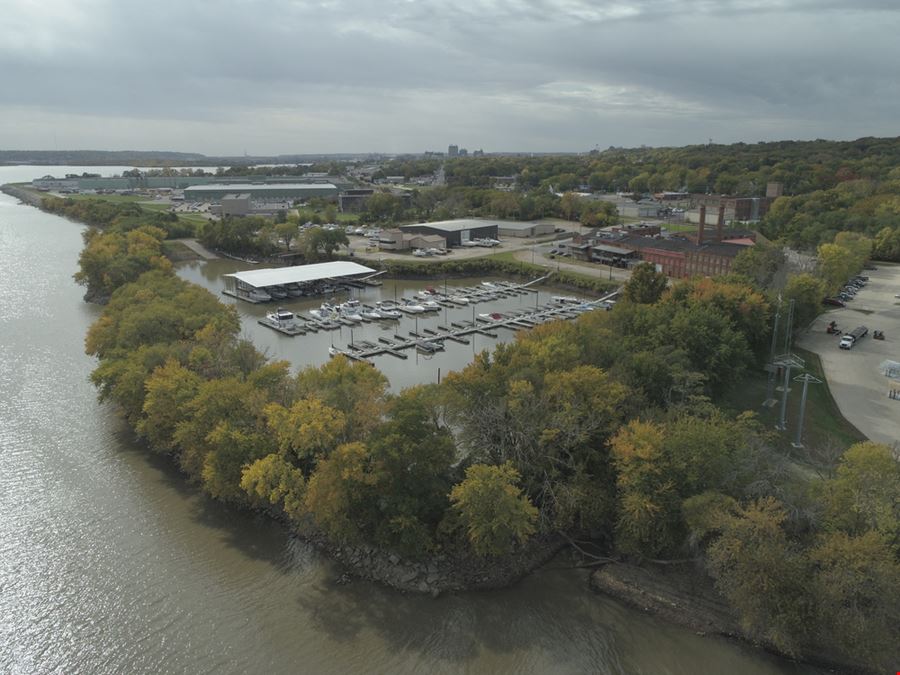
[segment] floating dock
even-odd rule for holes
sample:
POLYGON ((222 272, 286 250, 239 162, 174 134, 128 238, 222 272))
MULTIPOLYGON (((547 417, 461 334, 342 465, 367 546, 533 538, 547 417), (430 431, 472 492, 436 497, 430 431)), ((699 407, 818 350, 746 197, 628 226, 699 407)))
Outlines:
POLYGON ((451 322, 451 326, 437 325, 437 330, 424 328, 419 331, 409 331, 409 338, 395 333, 392 339, 378 337, 378 344, 360 341, 352 344, 345 350, 336 349, 337 353, 358 361, 367 361, 373 357, 386 354, 400 358, 407 358, 403 351, 411 348, 432 353, 443 349, 443 342, 448 340, 469 345, 469 341, 465 336, 475 334, 497 337, 497 333, 490 329, 505 328, 512 330, 529 329, 548 321, 574 319, 586 312, 609 306, 604 303, 617 295, 617 291, 602 298, 593 301, 583 302, 576 300, 547 305, 531 310, 497 315, 497 319, 480 317, 475 321, 451 322), (423 349, 422 342, 440 345, 435 349, 423 349))

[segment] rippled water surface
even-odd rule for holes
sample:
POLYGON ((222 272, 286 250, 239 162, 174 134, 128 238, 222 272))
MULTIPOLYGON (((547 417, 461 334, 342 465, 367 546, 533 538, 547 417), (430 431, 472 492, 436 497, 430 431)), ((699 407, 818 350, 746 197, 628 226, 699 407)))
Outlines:
MULTIPOLYGON (((83 354, 83 336, 98 310, 81 302, 82 290, 71 281, 81 244, 82 226, 26 206, 0 194, 0 641, 0 672, 25 673, 458 673, 697 673, 762 674, 814 672, 725 641, 704 638, 644 616, 588 592, 584 572, 546 568, 509 590, 434 599, 401 595, 364 582, 336 586, 337 568, 266 519, 224 508, 202 497, 162 460, 137 449, 111 407, 98 404, 88 377, 94 362, 83 354)), ((0 183, 76 169, 0 167, 0 183)), ((281 347, 296 350, 297 341, 281 347)))

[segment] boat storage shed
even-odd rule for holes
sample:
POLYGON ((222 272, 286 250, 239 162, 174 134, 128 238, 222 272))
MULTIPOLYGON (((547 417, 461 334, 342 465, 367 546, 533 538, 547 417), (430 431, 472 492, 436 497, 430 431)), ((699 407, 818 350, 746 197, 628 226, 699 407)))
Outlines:
POLYGON ((346 261, 329 262, 287 267, 248 270, 224 275, 225 283, 224 293, 239 298, 245 298, 250 290, 295 283, 303 285, 321 281, 337 280, 375 273, 375 270, 354 262, 346 261))

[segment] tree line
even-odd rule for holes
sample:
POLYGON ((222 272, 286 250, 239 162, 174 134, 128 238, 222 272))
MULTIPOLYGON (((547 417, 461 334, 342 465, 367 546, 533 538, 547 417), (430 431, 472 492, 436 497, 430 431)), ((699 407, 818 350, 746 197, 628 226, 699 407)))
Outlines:
POLYGON ((900 480, 895 459, 884 445, 864 444, 849 450, 831 475, 811 480, 773 447, 773 440, 750 412, 733 418, 713 403, 762 361, 768 342, 769 301, 745 282, 734 279, 691 279, 670 287, 649 265, 638 269, 616 309, 538 327, 476 360, 438 385, 418 386, 390 396, 384 376, 372 367, 340 358, 292 376, 286 362, 270 362, 240 335, 236 311, 162 265, 119 285, 86 339, 86 350, 100 361, 92 376, 102 399, 114 401, 149 448, 168 455, 212 497, 243 506, 271 509, 301 527, 311 524, 335 541, 364 541, 414 559, 449 550, 485 559, 515 552, 534 536, 592 532, 614 552, 639 560, 697 556, 751 634, 799 654, 826 638, 845 655, 874 665, 887 657, 897 622, 900 480))

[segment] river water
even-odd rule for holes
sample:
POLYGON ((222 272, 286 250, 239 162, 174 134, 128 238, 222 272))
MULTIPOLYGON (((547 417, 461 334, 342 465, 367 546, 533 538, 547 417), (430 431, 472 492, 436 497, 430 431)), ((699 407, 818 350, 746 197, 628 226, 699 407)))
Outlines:
MULTIPOLYGON (((99 309, 81 302, 82 290, 72 282, 84 227, 0 196, 0 560, 0 672, 8 673, 531 673, 762 674, 818 672, 727 641, 702 637, 643 615, 588 591, 585 572, 563 569, 564 558, 507 590, 432 598, 407 596, 364 582, 336 585, 341 570, 267 519, 220 506, 202 496, 163 460, 149 456, 136 446, 112 407, 98 404, 88 376, 95 363, 83 353, 83 336, 99 309)), ((0 183, 77 170, 73 168, 0 167, 0 183)))

